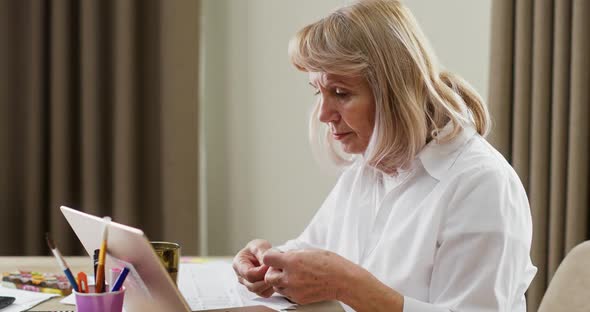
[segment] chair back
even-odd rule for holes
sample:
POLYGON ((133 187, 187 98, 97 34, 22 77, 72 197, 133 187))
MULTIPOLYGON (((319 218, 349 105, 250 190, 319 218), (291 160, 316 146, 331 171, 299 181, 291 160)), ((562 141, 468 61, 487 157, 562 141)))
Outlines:
POLYGON ((555 312, 559 311, 576 312, 586 312, 590 311, 590 241, 585 241, 574 248, 569 252, 556 271, 542 300, 538 312, 555 312))

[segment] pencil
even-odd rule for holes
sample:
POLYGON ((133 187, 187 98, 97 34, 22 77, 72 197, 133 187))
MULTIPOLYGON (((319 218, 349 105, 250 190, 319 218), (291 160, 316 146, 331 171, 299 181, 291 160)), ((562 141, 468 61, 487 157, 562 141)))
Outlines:
POLYGON ((65 260, 58 249, 51 237, 49 233, 46 233, 46 240, 48 245, 56 259, 61 268, 68 279, 73 289, 77 292, 79 291, 76 280, 75 279, 65 260))
POLYGON ((107 246, 108 234, 108 228, 111 221, 111 217, 104 217, 104 226, 101 245, 99 253, 99 256, 97 268, 97 274, 95 284, 96 293, 100 293, 104 292, 105 278, 105 262, 107 246))

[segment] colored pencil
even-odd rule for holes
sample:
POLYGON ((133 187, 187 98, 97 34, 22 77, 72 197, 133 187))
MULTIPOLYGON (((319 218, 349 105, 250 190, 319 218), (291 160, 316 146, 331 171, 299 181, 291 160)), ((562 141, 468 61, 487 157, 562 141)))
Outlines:
POLYGON ((105 280, 105 263, 107 247, 108 235, 108 228, 111 221, 111 217, 104 217, 104 226, 101 245, 99 253, 99 256, 97 268, 97 274, 95 284, 96 293, 100 293, 104 292, 105 280))

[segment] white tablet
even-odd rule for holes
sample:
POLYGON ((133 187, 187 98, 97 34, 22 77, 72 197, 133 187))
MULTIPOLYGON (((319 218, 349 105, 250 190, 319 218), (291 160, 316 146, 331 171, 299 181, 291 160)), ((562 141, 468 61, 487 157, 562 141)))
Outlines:
MULTIPOLYGON (((113 222, 109 225, 106 265, 106 272, 110 272, 110 268, 129 266, 131 270, 124 284, 126 291, 124 302, 124 309, 129 312, 140 311, 190 311, 189 307, 156 255, 147 238, 141 230, 113 222)), ((66 207, 62 206, 61 210, 64 215, 89 255, 93 255, 95 249, 100 248, 103 225, 103 219, 66 207)))

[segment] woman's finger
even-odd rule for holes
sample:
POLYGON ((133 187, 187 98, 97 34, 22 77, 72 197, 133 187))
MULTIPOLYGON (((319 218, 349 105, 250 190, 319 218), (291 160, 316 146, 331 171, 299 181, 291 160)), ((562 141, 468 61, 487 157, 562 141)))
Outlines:
POLYGON ((251 282, 247 281, 249 280, 243 279, 241 283, 243 285, 251 292, 256 293, 260 292, 267 289, 270 286, 263 281, 251 282))
POLYGON ((246 270, 242 272, 242 276, 247 280, 253 283, 256 282, 265 280, 264 279, 264 277, 269 267, 265 265, 260 265, 262 266, 255 267, 251 267, 246 270))
POLYGON ((272 246, 268 241, 260 239, 256 239, 249 242, 246 247, 259 262, 261 264, 262 264, 262 260, 264 253, 268 250, 272 248, 272 246))
POLYGON ((275 292, 272 286, 269 286, 266 290, 260 293, 257 294, 261 297, 267 298, 271 297, 274 293, 275 292))
POLYGON ((255 239, 250 242, 241 250, 237 253, 233 260, 232 267, 238 277, 240 276, 253 283, 264 279, 264 276, 268 267, 262 264, 262 255, 273 246, 267 241, 259 239, 255 239))
POLYGON ((252 261, 257 262, 253 256, 246 254, 248 252, 247 250, 242 252, 234 259, 232 267, 235 271, 236 275, 241 277, 252 283, 263 280, 267 270, 268 270, 268 266, 262 265, 258 265, 252 261))
POLYGON ((274 292, 275 292, 289 299, 290 299, 290 297, 291 293, 290 293, 288 288, 284 287, 280 287, 274 286, 273 288, 274 292))
POLYGON ((264 278, 265 282, 269 285, 280 287, 284 287, 283 282, 284 272, 280 270, 273 267, 270 267, 266 273, 265 277, 264 278))
POLYGON ((238 276, 244 276, 247 271, 252 268, 256 267, 257 263, 254 263, 255 259, 254 255, 251 254, 249 250, 245 248, 240 251, 234 258, 232 263, 232 267, 238 276))
POLYGON ((277 249, 270 249, 265 252, 262 260, 264 264, 270 266, 282 269, 286 267, 288 265, 288 261, 289 253, 284 253, 277 249))

